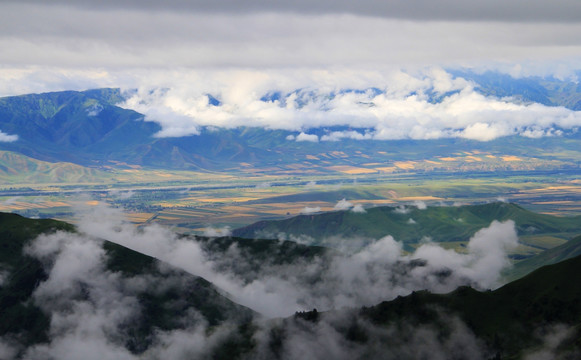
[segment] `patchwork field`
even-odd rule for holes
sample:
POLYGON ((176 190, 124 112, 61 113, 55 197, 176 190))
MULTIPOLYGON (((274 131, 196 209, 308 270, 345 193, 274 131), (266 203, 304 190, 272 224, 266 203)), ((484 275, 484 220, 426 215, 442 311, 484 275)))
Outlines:
MULTIPOLYGON (((138 225, 154 222, 174 227, 178 231, 186 233, 201 233, 207 228, 240 227, 264 219, 279 219, 300 214, 334 210, 340 200, 344 199, 352 206, 359 205, 363 207, 408 205, 420 202, 429 205, 446 205, 469 204, 501 200, 513 202, 533 211, 564 216, 581 214, 581 183, 576 172, 556 177, 551 173, 533 172, 511 172, 484 176, 468 172, 456 175, 406 171, 392 173, 376 172, 377 163, 366 163, 375 173, 358 172, 360 167, 347 166, 336 169, 339 173, 322 175, 282 176, 249 176, 187 172, 169 172, 126 169, 121 172, 129 176, 126 181, 109 184, 78 186, 80 185, 54 184, 7 186, 0 190, 0 211, 16 212, 28 216, 57 218, 74 222, 76 208, 104 203, 124 209, 128 221, 138 225)), ((460 157, 480 163, 475 157, 505 162, 509 161, 493 155, 470 153, 454 154, 454 162, 460 157)), ((536 247, 560 243, 557 237, 553 239, 531 240, 530 245, 536 247)), ((422 162, 399 162, 394 168, 417 166, 422 162)), ((437 163, 446 163, 448 159, 439 158, 437 163)), ((326 156, 344 156, 338 153, 326 156)))

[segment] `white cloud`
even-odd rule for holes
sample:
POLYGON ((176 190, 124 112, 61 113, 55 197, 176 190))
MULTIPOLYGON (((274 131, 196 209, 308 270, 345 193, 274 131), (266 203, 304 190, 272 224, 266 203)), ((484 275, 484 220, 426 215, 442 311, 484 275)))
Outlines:
POLYGON ((302 214, 306 214, 306 215, 320 212, 321 210, 321 208, 319 207, 308 207, 308 206, 304 208, 299 212, 302 214))
MULTIPOLYGON (((402 245, 389 235, 351 254, 336 254, 327 258, 299 259, 294 263, 282 264, 256 258, 234 245, 222 253, 208 253, 192 238, 179 237, 162 227, 151 225, 139 230, 122 220, 123 216, 118 209, 96 206, 79 218, 79 233, 60 232, 41 236, 30 243, 25 252, 41 261, 49 277, 34 290, 33 302, 51 316, 49 341, 26 348, 21 357, 34 360, 47 358, 70 359, 160 359, 205 358, 239 327, 230 325, 214 326, 209 330, 198 314, 182 314, 184 328, 167 331, 159 329, 154 332, 148 349, 142 354, 131 354, 126 347, 127 333, 123 330, 140 316, 139 293, 145 289, 157 289, 169 281, 166 277, 156 279, 154 275, 127 278, 118 273, 107 270, 106 254, 97 238, 106 238, 156 257, 193 274, 202 275, 228 293, 231 298, 256 309, 271 317, 289 316, 298 310, 327 309, 371 305, 422 289, 438 292, 447 292, 459 285, 472 285, 482 289, 498 286, 499 273, 509 264, 505 251, 518 243, 513 221, 491 223, 489 227, 480 230, 469 241, 465 255, 424 242, 412 255, 404 255, 402 245)), ((347 310, 320 314, 319 321, 312 323, 291 318, 284 320, 284 335, 278 355, 288 359, 301 359, 308 356, 351 359, 378 350, 382 358, 393 359, 415 356, 446 358, 459 353, 478 359, 483 358, 483 347, 466 326, 456 318, 442 318, 449 326, 444 337, 432 328, 405 324, 377 327, 347 310), (343 334, 352 320, 370 336, 370 341, 360 345, 356 342, 346 345, 343 334), (389 339, 389 351, 385 352, 382 340, 389 339)), ((256 332, 253 338, 256 346, 249 358, 272 358, 270 336, 273 328, 281 329, 281 319, 255 320, 256 332)), ((545 338, 545 347, 527 355, 531 359, 550 357, 561 342, 572 334, 569 328, 555 327, 545 338)), ((16 355, 21 346, 0 337, 0 356, 9 358, 16 355)))
POLYGON ((351 210, 352 212, 357 213, 366 213, 366 211, 362 205, 363 204, 356 204, 351 210))
POLYGON ((231 295, 233 300, 272 317, 291 315, 295 310, 316 308, 320 310, 334 308, 370 305, 421 289, 442 292, 450 291, 462 284, 475 286, 483 289, 498 286, 500 273, 506 267, 510 265, 506 251, 517 243, 517 237, 513 221, 503 223, 493 222, 490 226, 477 232, 469 242, 467 254, 459 254, 451 250, 446 250, 434 244, 422 244, 411 256, 402 254, 402 244, 387 236, 358 249, 355 253, 328 258, 301 259, 289 264, 272 264, 261 259, 257 270, 247 271, 253 267, 246 264, 258 261, 252 256, 247 255, 234 245, 221 256, 209 256, 196 241, 179 238, 168 230, 156 225, 147 226, 138 231, 132 225, 121 222, 122 216, 118 210, 96 206, 88 209, 88 213, 79 222, 80 230, 96 237, 108 239, 167 262, 208 280, 231 295), (425 266, 411 266, 411 259, 426 259, 425 266), (450 274, 443 278, 438 276, 444 269, 450 274))
POLYGON ((317 185, 316 181, 310 181, 305 184, 306 189, 307 188, 313 188, 317 186, 317 185))
POLYGON ((413 202, 413 206, 417 207, 419 210, 423 210, 427 209, 427 206, 425 202, 420 200, 416 200, 413 202))
POLYGON ((300 74, 294 71, 280 72, 241 71, 226 73, 205 74, 202 81, 199 74, 181 74, 181 79, 166 79, 157 84, 165 91, 152 91, 155 81, 145 86, 123 105, 146 114, 148 120, 158 121, 163 128, 158 136, 181 136, 199 133, 200 126, 219 126, 226 127, 249 126, 299 131, 299 135, 288 135, 286 140, 307 141, 338 141, 343 139, 364 140, 463 138, 486 141, 509 135, 519 135, 527 137, 556 136, 563 134, 555 126, 570 132, 581 125, 581 113, 560 107, 549 107, 538 104, 515 104, 509 100, 483 96, 475 91, 472 84, 462 79, 456 79, 441 69, 429 68, 414 75, 396 71, 382 72, 358 74, 349 70, 334 73, 332 77, 313 71, 300 74), (307 129, 332 126, 345 126, 368 129, 332 131, 319 137, 308 133, 307 129), (434 92, 457 91, 436 103, 431 102, 429 93, 434 92), (358 85, 365 88, 377 87, 383 92, 340 92, 358 85), (262 96, 272 90, 281 91, 281 100, 261 101, 262 96), (208 104, 206 93, 220 94, 222 105, 216 106, 208 104), (198 82, 205 87, 192 86, 198 82))
POLYGON ((0 142, 13 142, 18 140, 18 136, 16 135, 10 135, 0 131, 0 142))
POLYGON ((336 205, 334 206, 334 210, 348 210, 353 207, 353 204, 345 199, 341 199, 343 200, 338 201, 336 205))
POLYGON ((299 142, 318 142, 319 140, 318 136, 314 134, 307 134, 303 132, 300 133, 300 134, 296 136, 296 141, 299 142))
POLYGON ((397 205, 399 206, 395 207, 393 211, 396 213, 401 214, 408 214, 411 210, 404 205, 397 205))
POLYGON ((531 138, 546 136, 559 136, 581 127, 581 112, 559 107, 550 107, 537 104, 516 104, 511 100, 484 96, 475 91, 472 83, 452 76, 436 66, 406 72, 381 68, 375 70, 342 67, 324 71, 314 68, 298 69, 211 69, 203 71, 190 69, 175 71, 161 69, 114 71, 73 71, 58 69, 53 70, 0 68, 0 75, 7 80, 0 85, 0 93, 55 90, 59 88, 77 89, 82 87, 119 86, 126 89, 138 88, 123 106, 145 114, 145 120, 158 122, 162 129, 156 136, 173 137, 199 134, 202 128, 252 126, 270 129, 281 129, 296 132, 287 136, 287 140, 304 141, 339 141, 344 139, 361 140, 464 138, 485 141, 508 135, 518 135, 531 138), (355 129, 332 131, 318 136, 308 132, 312 128, 325 128, 333 126, 347 126, 355 129), (280 99, 264 102, 261 97, 275 91, 280 92, 280 99), (434 92, 441 95, 452 92, 436 103, 431 101, 434 92), (217 106, 208 103, 208 93, 222 102, 217 106), (353 92, 341 90, 377 88, 380 92, 371 91, 353 92))

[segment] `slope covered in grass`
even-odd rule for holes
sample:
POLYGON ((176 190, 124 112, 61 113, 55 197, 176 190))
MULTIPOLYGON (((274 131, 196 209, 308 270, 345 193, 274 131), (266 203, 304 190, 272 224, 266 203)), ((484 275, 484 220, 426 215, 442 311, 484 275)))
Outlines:
POLYGON ((283 220, 261 221, 233 231, 233 235, 248 238, 263 238, 276 237, 281 233, 297 236, 305 235, 315 239, 314 244, 319 243, 326 238, 339 237, 344 239, 357 238, 369 238, 376 239, 389 235, 407 244, 420 242, 426 236, 437 242, 466 241, 479 229, 489 226, 493 220, 502 221, 511 220, 515 222, 519 235, 535 234, 578 233, 581 229, 581 217, 558 217, 531 212, 515 204, 498 202, 481 205, 469 205, 454 207, 430 207, 423 209, 413 206, 404 208, 386 207, 369 208, 365 213, 357 213, 350 211, 337 211, 311 215, 302 215, 283 220))

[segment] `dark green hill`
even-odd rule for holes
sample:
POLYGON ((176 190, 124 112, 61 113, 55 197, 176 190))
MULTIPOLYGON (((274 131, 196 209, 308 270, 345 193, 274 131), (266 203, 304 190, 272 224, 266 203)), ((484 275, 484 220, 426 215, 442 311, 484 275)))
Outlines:
POLYGON ((335 357, 338 353, 346 358, 359 359, 520 359, 540 350, 545 358, 577 359, 581 351, 581 283, 575 280, 581 268, 581 256, 556 264, 544 267, 497 290, 480 292, 469 287, 461 287, 448 294, 435 294, 425 291, 420 291, 369 307, 320 312, 316 310, 296 313, 294 317, 282 320, 269 334, 270 358, 286 358, 285 354, 299 341, 306 351, 318 354, 315 358, 335 357))
POLYGON ((355 238, 366 238, 377 239, 390 234, 397 240, 409 244, 417 243, 426 235, 436 242, 467 241, 477 230, 489 226, 493 220, 503 221, 514 220, 519 234, 548 234, 577 233, 581 232, 581 217, 566 218, 534 213, 514 204, 498 202, 480 205, 470 205, 455 207, 432 207, 422 210, 412 206, 403 210, 392 207, 379 207, 367 209, 367 213, 356 213, 349 211, 338 211, 312 215, 302 215, 283 220, 261 221, 233 231, 233 235, 248 238, 263 238, 282 233, 295 236, 306 235, 315 239, 316 244, 327 238, 340 237, 344 239, 355 238))
MULTIPOLYGON (((158 285, 143 288, 133 295, 137 297, 141 315, 118 330, 125 335, 125 347, 136 354, 146 350, 154 340, 156 332, 183 329, 193 325, 184 316, 192 312, 199 313, 203 322, 211 327, 221 324, 226 321, 246 325, 255 314, 249 309, 234 303, 218 292, 210 282, 163 263, 153 258, 104 240, 102 245, 106 255, 106 271, 118 274, 130 283, 137 276, 158 285)), ((74 232, 74 228, 68 224, 51 220, 39 220, 27 219, 14 214, 0 213, 0 268, 3 280, 0 286, 0 337, 8 337, 16 339, 24 347, 49 341, 50 316, 34 303, 31 297, 35 289, 49 277, 42 262, 22 251, 39 234, 59 231, 74 232)), ((248 346, 239 339, 225 338, 225 344, 242 347, 248 346)))
POLYGON ((431 294, 423 291, 369 308, 363 309, 360 314, 377 324, 385 325, 399 321, 407 321, 418 324, 442 320, 442 314, 459 316, 478 337, 485 340, 489 346, 506 358, 510 358, 524 349, 542 345, 535 331, 548 330, 551 325, 563 324, 572 327, 576 335, 572 337, 577 341, 569 345, 580 349, 581 309, 581 282, 575 280, 581 269, 581 256, 553 265, 543 267, 523 278, 494 291, 480 292, 467 287, 460 288, 451 293, 444 295, 431 294))

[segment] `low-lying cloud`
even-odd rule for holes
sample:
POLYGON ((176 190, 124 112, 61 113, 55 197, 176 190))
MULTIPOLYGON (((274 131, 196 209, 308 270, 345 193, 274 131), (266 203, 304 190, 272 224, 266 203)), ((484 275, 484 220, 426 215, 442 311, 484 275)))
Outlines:
POLYGON ((184 136, 198 134, 204 126, 232 127, 251 126, 292 131, 286 140, 302 142, 339 141, 344 139, 370 140, 462 138, 486 142, 501 137, 515 135, 533 138, 562 135, 581 126, 581 113, 561 107, 550 107, 535 103, 528 104, 516 103, 511 99, 488 97, 476 91, 473 83, 453 76, 442 69, 431 69, 415 75, 397 72, 382 76, 381 82, 367 81, 364 90, 350 88, 347 83, 320 78, 293 79, 286 75, 254 72, 237 73, 238 78, 245 77, 249 80, 241 84, 236 77, 226 83, 217 77, 202 87, 178 82, 159 92, 145 86, 127 100, 124 106, 146 114, 146 120, 158 122, 163 128, 158 136, 184 136), (332 131, 320 136, 309 130, 335 126, 346 126, 353 129, 332 131), (208 93, 220 99, 221 105, 210 104, 208 93))
POLYGON ((298 310, 317 308, 321 310, 334 308, 370 305, 421 289, 443 292, 450 291, 460 285, 471 285, 480 289, 494 288, 500 284, 500 272, 511 264, 506 253, 518 243, 513 221, 501 223, 495 221, 487 228, 481 230, 472 237, 468 245, 466 254, 460 254, 431 243, 421 245, 412 255, 404 255, 401 243, 389 235, 350 254, 316 257, 310 260, 297 259, 296 263, 276 264, 261 260, 259 269, 249 272, 239 271, 241 264, 257 261, 235 245, 222 256, 207 254, 197 242, 187 238, 179 238, 167 229, 157 225, 150 225, 137 231, 132 225, 121 222, 119 210, 98 206, 92 208, 79 223, 79 229, 86 234, 115 242, 164 261, 208 280, 231 295, 235 301, 270 317, 287 316, 298 310))

